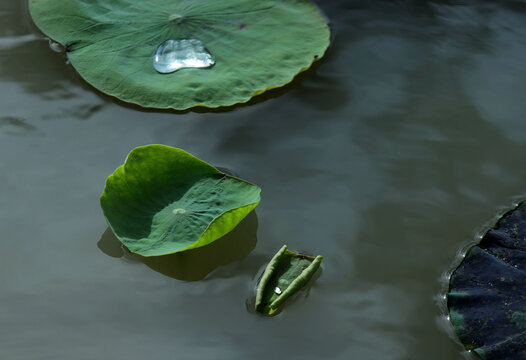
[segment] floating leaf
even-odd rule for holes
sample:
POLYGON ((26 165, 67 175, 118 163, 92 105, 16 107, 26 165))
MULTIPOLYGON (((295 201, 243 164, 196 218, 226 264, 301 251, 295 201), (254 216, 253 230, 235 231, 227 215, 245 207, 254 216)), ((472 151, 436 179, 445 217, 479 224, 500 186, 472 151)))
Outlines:
POLYGON ((526 360, 526 204, 523 203, 513 210, 505 214, 497 223, 495 227, 487 232, 478 245, 471 248, 460 265, 452 275, 447 298, 451 321, 460 340, 468 350, 472 350, 484 360, 526 360))
POLYGON ((287 299, 306 285, 316 272, 320 266, 323 260, 322 256, 313 257, 300 254, 289 251, 285 244, 276 254, 268 264, 259 282, 256 296, 255 307, 256 311, 269 315, 275 314, 287 299))
POLYGON ((198 1, 176 0, 29 0, 30 10, 33 20, 42 32, 65 47, 71 63, 85 80, 101 91, 125 101, 147 107, 185 109, 196 106, 216 107, 241 103, 266 90, 289 83, 295 75, 311 66, 313 61, 322 57, 329 43, 330 32, 325 20, 316 7, 307 0, 202 0, 198 1))
POLYGON ((136 148, 130 152, 124 165, 120 166, 106 181, 106 186, 100 200, 102 209, 110 227, 117 237, 131 252, 146 256, 156 256, 174 253, 205 246, 229 232, 260 203, 260 187, 222 172, 182 150, 162 145, 149 145, 136 148))

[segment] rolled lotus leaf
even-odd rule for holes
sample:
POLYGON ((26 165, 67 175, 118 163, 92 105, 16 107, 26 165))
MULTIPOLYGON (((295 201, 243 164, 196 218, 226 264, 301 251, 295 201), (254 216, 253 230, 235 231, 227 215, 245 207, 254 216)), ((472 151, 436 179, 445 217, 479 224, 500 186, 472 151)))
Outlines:
POLYGON ((124 164, 106 179, 106 185, 100 199, 102 210, 110 227, 117 237, 131 252, 146 256, 166 255, 204 246, 218 239, 229 232, 260 203, 260 188, 251 183, 223 173, 212 166, 182 150, 164 145, 149 145, 132 149, 124 164))
POLYGON ((85 80, 99 90, 127 102, 134 103, 145 107, 183 109, 199 106, 212 107, 226 106, 244 102, 266 90, 287 84, 300 72, 310 67, 313 62, 323 56, 330 42, 330 31, 324 17, 309 0, 148 0, 29 0, 30 13, 35 23, 44 34, 65 47, 69 61, 85 80))
POLYGON ((255 307, 256 311, 268 315, 274 315, 280 308, 286 300, 305 286, 313 276, 319 268, 323 260, 322 256, 313 257, 292 252, 284 245, 271 260, 267 266, 259 282, 256 296, 255 307))
POLYGON ((500 218, 496 225, 484 235, 479 244, 470 249, 462 262, 451 276, 447 300, 451 321, 460 340, 467 350, 471 350, 485 360, 526 360, 526 203, 521 203, 515 209, 508 212, 500 218))

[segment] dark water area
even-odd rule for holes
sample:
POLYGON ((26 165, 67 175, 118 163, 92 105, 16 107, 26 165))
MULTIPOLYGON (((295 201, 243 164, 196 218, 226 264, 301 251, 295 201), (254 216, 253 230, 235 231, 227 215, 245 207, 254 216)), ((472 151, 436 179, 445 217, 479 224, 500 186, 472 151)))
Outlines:
POLYGON ((450 334, 443 310, 444 274, 458 258, 458 251, 470 243, 516 201, 526 197, 526 119, 526 3, 522 1, 328 1, 317 3, 331 20, 333 42, 325 58, 293 84, 227 111, 157 112, 123 104, 90 88, 67 63, 65 53, 51 50, 49 42, 31 23, 24 0, 2 0, 0 7, 0 232, 0 358, 13 360, 156 359, 266 359, 271 356, 292 359, 464 359, 463 349, 450 334), (176 265, 149 263, 123 252, 109 232, 98 203, 106 177, 120 165, 133 147, 157 142, 181 148, 214 165, 227 168, 262 187, 262 203, 237 233, 208 252, 175 258, 176 265), (310 289, 275 318, 260 317, 246 310, 246 302, 250 299, 258 272, 284 243, 292 249, 325 256, 323 272, 310 289), (216 269, 191 269, 180 264, 204 260, 213 256, 216 269), (228 249, 245 237, 234 253, 228 249))

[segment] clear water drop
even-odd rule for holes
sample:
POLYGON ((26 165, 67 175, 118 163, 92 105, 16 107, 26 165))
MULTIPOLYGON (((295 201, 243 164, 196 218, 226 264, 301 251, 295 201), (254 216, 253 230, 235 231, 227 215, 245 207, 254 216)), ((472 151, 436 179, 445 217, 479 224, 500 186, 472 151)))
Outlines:
POLYGON ((53 41, 50 39, 49 40, 49 45, 52 51, 59 53, 61 53, 63 51, 63 47, 58 43, 53 41))
POLYGON ((201 41, 197 39, 169 39, 162 43, 157 49, 154 55, 153 61, 153 65, 156 71, 163 74, 171 73, 183 68, 205 68, 213 66, 215 62, 211 54, 206 49, 201 41))

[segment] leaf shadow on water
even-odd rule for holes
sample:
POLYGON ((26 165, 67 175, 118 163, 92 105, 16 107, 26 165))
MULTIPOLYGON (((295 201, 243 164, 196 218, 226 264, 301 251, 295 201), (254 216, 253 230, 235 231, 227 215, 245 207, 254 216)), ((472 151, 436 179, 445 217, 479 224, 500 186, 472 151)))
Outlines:
POLYGON ((240 222, 236 228, 221 238, 204 247, 168 255, 152 257, 143 257, 129 252, 114 235, 110 228, 106 229, 97 244, 98 248, 108 256, 116 258, 127 257, 143 263, 150 268, 166 276, 185 281, 195 281, 203 279, 212 271, 221 265, 225 265, 244 258, 255 248, 257 241, 257 234, 258 222, 256 213, 252 211, 247 217, 240 222))

